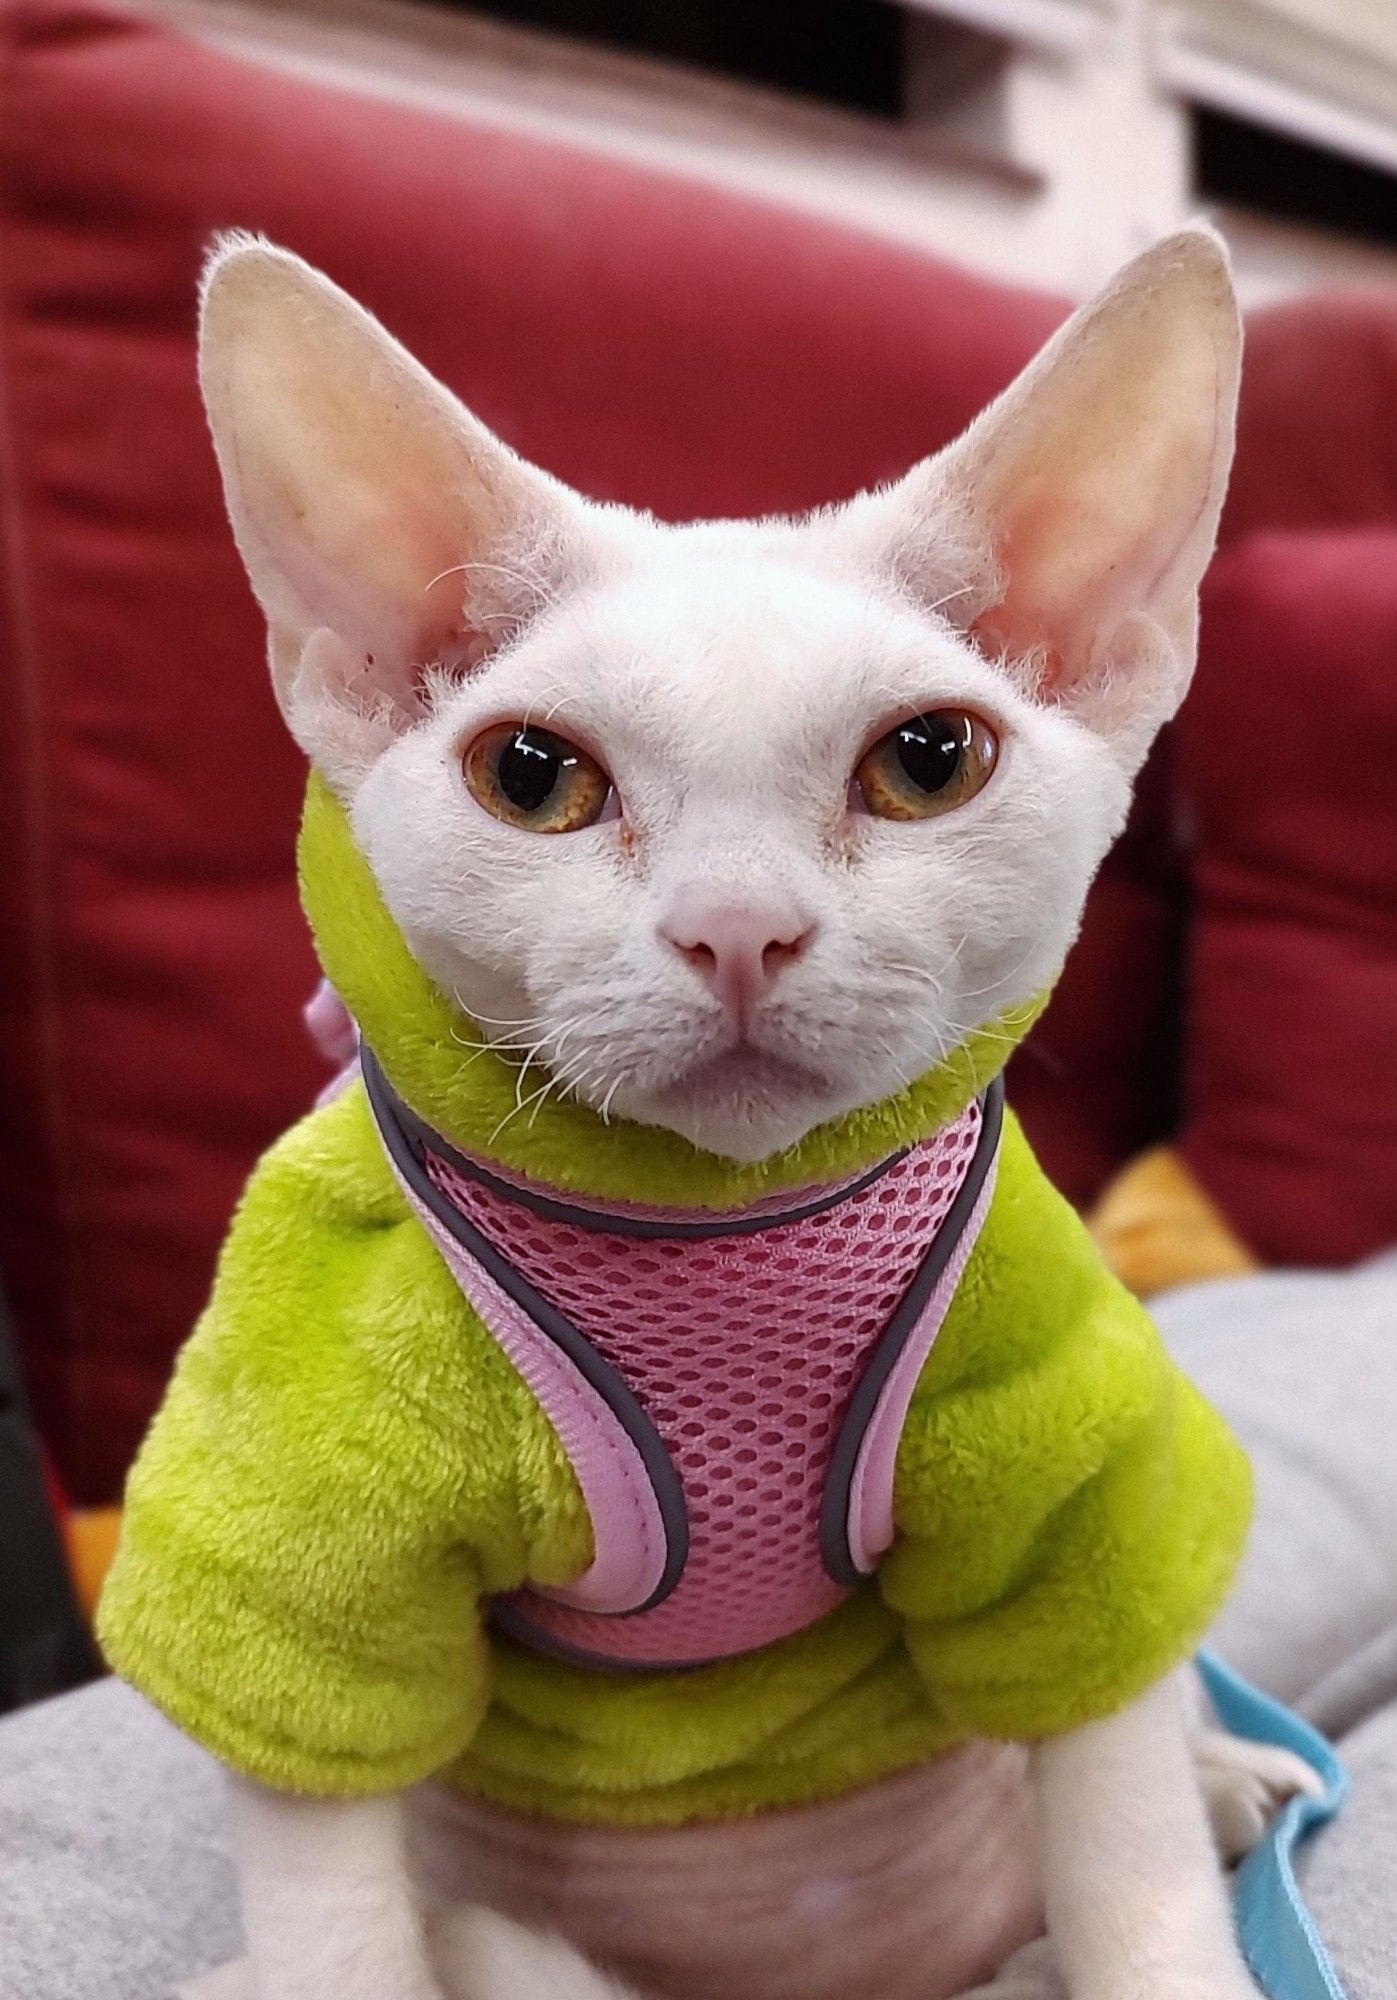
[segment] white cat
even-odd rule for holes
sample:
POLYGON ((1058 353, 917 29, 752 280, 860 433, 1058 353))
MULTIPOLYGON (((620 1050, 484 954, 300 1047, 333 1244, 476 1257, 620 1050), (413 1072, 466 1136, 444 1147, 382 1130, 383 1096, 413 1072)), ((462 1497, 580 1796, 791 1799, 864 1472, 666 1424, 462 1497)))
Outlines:
MULTIPOLYGON (((212 260, 205 298, 201 375, 237 539, 269 623, 275 688, 292 733, 338 794, 393 914, 422 967, 502 1044, 528 1050, 539 1088, 567 1089, 610 1117, 670 1128, 709 1152, 751 1162, 923 1075, 977 1027, 1036 995, 1056 976, 1150 740, 1182 699, 1194 662, 1198 585, 1212 548, 1231 456, 1239 356, 1238 316, 1220 243, 1195 229, 1149 251, 1077 317, 960 441, 889 488, 805 519, 673 526, 587 502, 510 453, 339 290, 288 253, 235 237, 212 260)), ((1174 1677, 1119 1714, 1043 1744, 1031 1755, 1048 1925, 1073 2000, 1251 2000, 1174 1677)), ((406 1863, 401 1802, 324 1803, 237 1784, 235 1821, 249 1946, 259 2000, 584 2000, 615 1988, 572 1947, 476 1909, 444 1918, 429 1939, 406 1863)), ((1254 1792, 1282 1793, 1302 1776, 1211 1745, 1209 1782, 1236 1837, 1257 1831, 1254 1792)))

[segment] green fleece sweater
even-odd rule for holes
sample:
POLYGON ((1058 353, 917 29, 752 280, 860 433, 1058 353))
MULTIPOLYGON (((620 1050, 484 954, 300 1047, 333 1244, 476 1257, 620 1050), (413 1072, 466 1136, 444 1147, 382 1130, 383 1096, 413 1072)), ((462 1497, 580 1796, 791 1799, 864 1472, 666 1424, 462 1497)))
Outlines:
MULTIPOLYGON (((532 1394, 477 1319, 403 1200, 358 1086, 296 1126, 257 1167, 225 1245, 214 1290, 131 1477, 121 1546, 100 1608, 100 1635, 114 1667, 231 1765, 277 1786, 338 1795, 394 1788, 436 1772, 499 1801, 563 1817, 663 1824, 831 1795, 922 1759, 973 1734, 1036 1738, 1111 1712, 1188 1652, 1217 1608, 1237 1561, 1249 1512, 1249 1471, 1222 1422, 1170 1363, 1146 1314, 1113 1280, 1009 1118, 991 1210, 912 1401, 895 1468, 896 1539, 876 1578, 816 1627, 745 1658, 678 1673, 609 1673, 532 1655, 489 1631, 482 1606, 491 1593, 575 1580, 592 1560, 591 1526, 574 1475, 532 1394)), ((514 1096, 514 1070, 492 1054, 466 1064, 476 1038, 406 952, 336 806, 313 785, 302 845, 302 883, 321 955, 401 1094, 450 1138, 477 1149, 514 1096)), ((601 1125, 583 1106, 554 1103, 496 1157, 565 1188, 713 1207, 857 1169, 956 1115, 1036 1009, 983 1033, 921 1084, 754 1169, 714 1160, 669 1134, 601 1125)))

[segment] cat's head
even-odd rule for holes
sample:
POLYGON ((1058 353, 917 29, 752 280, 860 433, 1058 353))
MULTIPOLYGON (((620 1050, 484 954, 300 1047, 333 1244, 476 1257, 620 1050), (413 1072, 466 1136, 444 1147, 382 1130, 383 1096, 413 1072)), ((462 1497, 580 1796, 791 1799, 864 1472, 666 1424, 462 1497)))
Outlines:
POLYGON ((1074 318, 962 439, 891 487, 803 519, 673 526, 584 499, 513 455, 349 298, 294 256, 245 237, 226 241, 210 264, 204 302, 201 375, 236 537, 269 623, 272 676, 288 727, 341 801, 396 924, 429 977, 500 1045, 526 1051, 563 1088, 610 1116, 670 1128, 709 1152, 754 1161, 929 1071, 974 1029, 1016 1009, 1054 980, 1150 739, 1182 700, 1193 667, 1198 583, 1211 551, 1232 450, 1240 336, 1224 253, 1215 236, 1194 229, 1150 250, 1074 318))

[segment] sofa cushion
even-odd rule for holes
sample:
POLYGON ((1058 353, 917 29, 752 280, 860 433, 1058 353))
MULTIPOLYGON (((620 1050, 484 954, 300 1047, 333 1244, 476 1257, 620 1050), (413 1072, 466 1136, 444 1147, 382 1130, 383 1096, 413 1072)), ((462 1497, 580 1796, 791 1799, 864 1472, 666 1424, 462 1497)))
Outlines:
POLYGON ((1397 591, 1397 524, 1256 530, 1219 555, 1209 579, 1199 675, 1177 725, 1178 820, 1192 848, 1182 1146, 1184 1158, 1253 1250, 1267 1263, 1322 1264, 1353 1260, 1397 1242, 1397 591))

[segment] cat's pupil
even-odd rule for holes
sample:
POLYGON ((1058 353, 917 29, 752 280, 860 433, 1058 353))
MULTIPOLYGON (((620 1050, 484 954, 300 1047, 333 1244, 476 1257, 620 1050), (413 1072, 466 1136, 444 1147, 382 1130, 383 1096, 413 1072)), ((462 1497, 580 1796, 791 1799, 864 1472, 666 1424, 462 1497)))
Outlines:
POLYGON ((509 738, 500 754, 497 769, 497 780, 504 797, 521 812, 537 812, 548 800, 557 786, 563 765, 562 748, 557 739, 542 730, 526 728, 517 731, 509 738))
POLYGON ((908 779, 924 793, 934 794, 942 790, 956 775, 965 746, 962 735, 949 717, 932 714, 918 717, 901 726, 896 733, 896 749, 899 762, 908 779))

